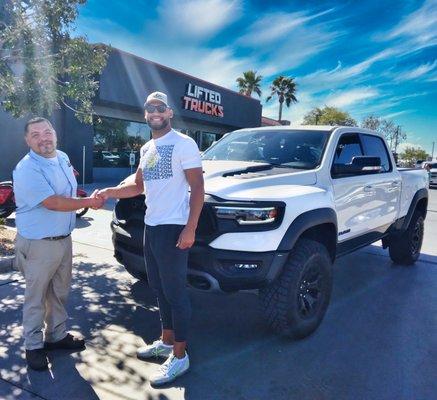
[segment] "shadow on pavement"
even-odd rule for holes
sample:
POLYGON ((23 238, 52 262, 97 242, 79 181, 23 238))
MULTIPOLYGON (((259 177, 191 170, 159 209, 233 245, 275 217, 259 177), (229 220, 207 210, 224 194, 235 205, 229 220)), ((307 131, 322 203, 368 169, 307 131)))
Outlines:
MULTIPOLYGON (((432 398, 437 389, 434 377, 437 359, 435 329, 437 281, 436 268, 422 263, 410 268, 394 266, 386 257, 372 256, 362 251, 338 260, 334 267, 334 287, 331 304, 322 324, 312 336, 300 341, 292 341, 272 334, 264 322, 254 293, 218 295, 190 290, 193 312, 190 346, 191 371, 173 384, 157 391, 149 386, 149 378, 156 368, 156 362, 144 362, 136 359, 136 348, 159 337, 159 315, 154 297, 145 284, 134 280, 119 266, 76 261, 69 307, 71 328, 83 334, 87 340, 87 349, 79 353, 54 352, 50 354, 51 368, 50 372, 28 372, 23 357, 21 322, 23 280, 0 286, 0 370, 2 379, 47 399, 165 399, 169 398, 202 399, 339 399, 362 398, 382 399, 432 398)), ((15 386, 10 385, 10 393, 0 393, 4 397, 11 396, 15 386)))
POLYGON ((92 217, 89 217, 85 215, 79 218, 76 218, 76 229, 80 229, 85 228, 90 226, 94 220, 92 217))
MULTIPOLYGON (((24 359, 24 349, 22 340, 21 315, 24 290, 24 281, 18 273, 14 276, 20 280, 0 287, 0 370, 1 378, 16 386, 49 399, 91 399, 98 398, 93 387, 110 394, 116 387, 123 393, 125 385, 133 390, 144 391, 143 385, 147 380, 134 373, 129 364, 129 358, 141 365, 139 360, 134 359, 136 349, 143 341, 127 328, 135 325, 132 320, 137 306, 130 297, 130 288, 132 280, 120 267, 115 268, 106 264, 93 264, 82 262, 75 262, 74 276, 69 303, 70 327, 73 332, 79 332, 87 339, 87 349, 79 353, 71 353, 60 351, 50 352, 51 367, 49 371, 39 372, 28 370, 24 359)), ((156 327, 155 334, 159 332, 159 320, 156 307, 151 300, 150 311, 144 309, 142 313, 156 327)), ((0 399, 13 394, 15 387, 10 384, 10 393, 0 393, 0 399)))
POLYGON ((15 213, 13 213, 13 214, 5 219, 5 225, 9 227, 15 228, 16 227, 15 224, 15 213))

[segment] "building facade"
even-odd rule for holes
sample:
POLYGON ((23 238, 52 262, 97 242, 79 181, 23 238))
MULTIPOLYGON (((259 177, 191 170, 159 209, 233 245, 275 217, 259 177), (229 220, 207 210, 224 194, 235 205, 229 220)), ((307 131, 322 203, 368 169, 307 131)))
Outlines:
MULTIPOLYGON (((190 136, 198 143, 200 150, 204 150, 226 133, 236 129, 261 126, 262 107, 259 100, 249 97, 114 48, 108 58, 107 64, 100 77, 100 87, 94 102, 95 113, 92 125, 81 124, 67 108, 55 112, 52 121, 58 134, 59 147, 69 155, 74 166, 84 176, 86 182, 101 182, 122 179, 138 166, 139 149, 151 136, 150 128, 145 124, 143 106, 146 95, 154 91, 161 91, 167 93, 169 104, 175 113, 172 122, 174 128, 190 136)), ((28 118, 16 119, 0 111, 0 179, 9 179, 16 163, 27 151, 23 136, 23 127, 28 118)))

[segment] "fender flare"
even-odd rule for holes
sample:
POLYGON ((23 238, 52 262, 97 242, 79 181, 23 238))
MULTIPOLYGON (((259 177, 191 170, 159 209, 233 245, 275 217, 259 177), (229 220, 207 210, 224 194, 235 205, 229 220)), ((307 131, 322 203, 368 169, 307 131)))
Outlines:
POLYGON ((337 225, 337 216, 335 211, 331 208, 320 208, 322 209, 311 210, 303 213, 296 217, 290 225, 280 243, 278 247, 278 251, 290 251, 294 246, 299 237, 308 229, 319 225, 329 223, 334 225, 336 233, 335 241, 337 241, 337 234, 338 230, 337 225))
MULTIPOLYGON (((423 189, 418 190, 415 194, 410 205, 408 212, 406 215, 400 228, 401 231, 405 231, 408 227, 410 223, 412 217, 417 207, 418 202, 423 199, 426 198, 428 202, 428 189, 424 188, 421 188, 423 189)), ((425 208, 425 213, 424 217, 426 217, 426 210, 425 208)))

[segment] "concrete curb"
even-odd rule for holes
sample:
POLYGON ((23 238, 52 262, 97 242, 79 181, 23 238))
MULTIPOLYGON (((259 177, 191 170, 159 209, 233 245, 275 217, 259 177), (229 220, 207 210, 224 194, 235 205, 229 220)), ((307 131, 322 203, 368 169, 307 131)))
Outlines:
POLYGON ((11 256, 1 256, 0 259, 0 273, 4 273, 11 272, 13 271, 13 267, 15 256, 13 255, 11 256))

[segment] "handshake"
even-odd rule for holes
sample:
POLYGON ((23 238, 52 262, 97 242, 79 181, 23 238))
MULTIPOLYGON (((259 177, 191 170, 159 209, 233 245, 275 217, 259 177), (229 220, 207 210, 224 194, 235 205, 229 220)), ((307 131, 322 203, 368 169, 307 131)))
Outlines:
POLYGON ((101 190, 96 189, 91 195, 89 198, 90 202, 89 207, 95 210, 99 209, 103 207, 107 199, 110 197, 109 194, 110 188, 105 188, 107 189, 99 189, 101 190))

